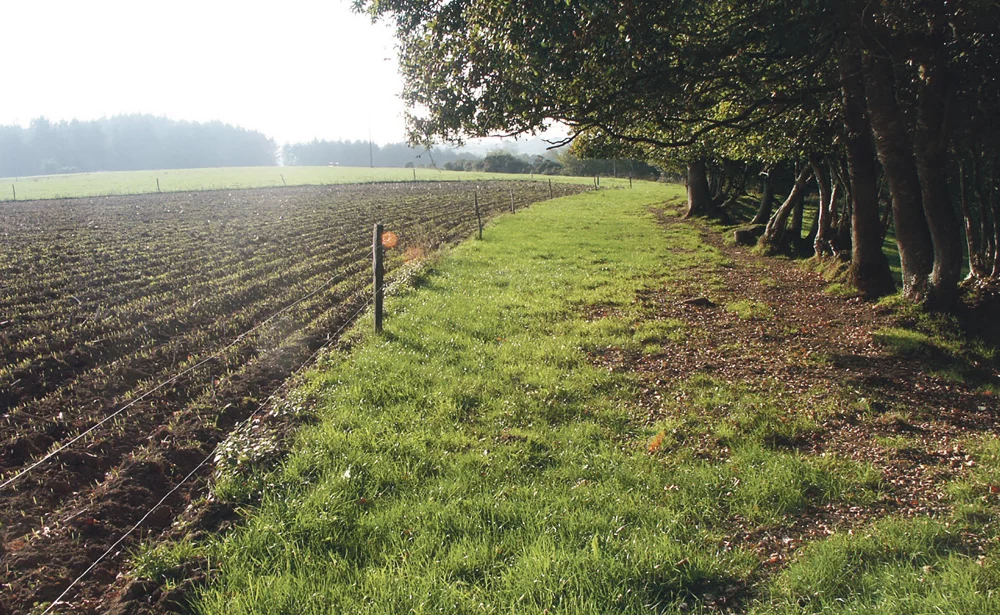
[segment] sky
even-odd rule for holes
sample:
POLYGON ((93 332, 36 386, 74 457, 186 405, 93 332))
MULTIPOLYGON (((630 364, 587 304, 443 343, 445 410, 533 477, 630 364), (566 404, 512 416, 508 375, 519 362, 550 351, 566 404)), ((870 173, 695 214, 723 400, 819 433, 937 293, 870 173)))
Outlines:
POLYGON ((401 89, 391 28, 352 13, 349 0, 241 0, 0 0, 0 16, 4 25, 0 41, 0 125, 26 124, 42 115, 53 121, 142 113, 193 121, 218 120, 264 133, 281 143, 324 139, 368 140, 383 144, 405 140, 401 89))

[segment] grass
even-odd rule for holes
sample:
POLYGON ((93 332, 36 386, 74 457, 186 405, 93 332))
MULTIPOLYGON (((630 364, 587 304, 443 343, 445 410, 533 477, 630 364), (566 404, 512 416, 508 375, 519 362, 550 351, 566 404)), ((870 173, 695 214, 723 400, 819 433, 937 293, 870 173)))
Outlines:
POLYGON ((954 316, 925 310, 906 301, 898 294, 881 299, 878 306, 894 314, 895 325, 882 328, 875 332, 874 337, 890 354, 922 361, 930 373, 949 381, 973 385, 996 393, 1000 387, 994 372, 1000 358, 994 341, 980 339, 968 333, 958 318, 954 316))
MULTIPOLYGON (((352 183, 422 181, 480 181, 490 179, 518 181, 532 180, 591 184, 594 178, 451 171, 428 169, 341 167, 270 166, 266 167, 241 167, 81 173, 15 178, 0 178, 0 201, 13 200, 15 190, 17 200, 31 200, 164 192, 180 192, 210 190, 352 183)), ((628 187, 628 179, 601 178, 602 187, 628 187)))
POLYGON ((858 290, 843 282, 833 282, 827 286, 824 290, 826 293, 834 296, 845 297, 854 297, 859 295, 858 290))
POLYGON ((966 442, 967 450, 973 451, 978 462, 971 473, 951 483, 949 490, 953 512, 948 519, 917 518, 913 519, 886 518, 852 534, 838 534, 806 546, 796 560, 773 581, 765 598, 750 612, 756 615, 778 613, 810 614, 815 613, 834 614, 867 613, 884 615, 938 613, 961 615, 987 615, 1000 610, 1000 563, 996 522, 1000 488, 1000 441, 993 435, 973 437, 966 442))
POLYGON ((772 590, 772 599, 753 611, 757 613, 861 613, 884 614, 950 613, 967 615, 995 613, 1000 603, 1000 567, 995 559, 978 559, 969 553, 959 529, 947 523, 930 519, 904 520, 891 518, 875 524, 856 536, 841 534, 806 547, 800 558, 779 576, 772 590))
POLYGON ((483 240, 464 243, 388 303, 387 333, 377 337, 362 328, 354 331, 349 355, 328 355, 295 393, 297 406, 310 399, 316 422, 302 428, 284 462, 250 471, 223 471, 214 493, 245 511, 242 526, 227 536, 165 545, 136 556, 140 568, 164 575, 188 560, 211 561, 212 582, 192 599, 196 613, 294 613, 702 613, 714 610, 719 595, 745 601, 743 612, 934 612, 932 606, 985 613, 997 600, 981 590, 996 586, 993 560, 981 565, 955 539, 961 529, 981 528, 992 503, 979 500, 999 478, 1000 446, 982 443, 984 466, 957 491, 962 523, 889 519, 854 534, 839 533, 805 547, 803 555, 772 580, 762 580, 768 555, 733 540, 742 530, 780 531, 802 513, 830 504, 863 505, 879 496, 881 472, 872 466, 832 455, 806 455, 794 446, 839 407, 803 407, 778 384, 761 392, 702 373, 665 391, 654 423, 641 406, 636 376, 595 367, 586 353, 682 343, 687 331, 676 321, 643 322, 635 296, 645 288, 668 289, 725 261, 688 226, 658 227, 647 207, 676 196, 676 188, 644 186, 633 191, 608 191, 567 198, 506 217, 486 229, 483 240), (588 318, 590 306, 601 306, 601 318, 588 318))
POLYGON ((762 302, 751 300, 741 300, 725 304, 726 309, 734 313, 740 318, 746 320, 766 320, 774 317, 774 312, 768 305, 762 302))

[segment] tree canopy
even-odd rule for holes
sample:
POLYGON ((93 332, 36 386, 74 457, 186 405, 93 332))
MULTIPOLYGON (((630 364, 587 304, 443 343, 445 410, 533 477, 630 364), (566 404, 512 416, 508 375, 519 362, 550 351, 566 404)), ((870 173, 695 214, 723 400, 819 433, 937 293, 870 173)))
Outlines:
MULTIPOLYGON (((962 267, 962 218, 978 279, 1000 278, 1000 227, 995 197, 999 180, 996 132, 999 4, 991 0, 823 2, 812 0, 448 0, 355 0, 356 9, 393 22, 399 39, 411 141, 531 133, 557 121, 571 127, 570 140, 583 137, 588 147, 607 156, 610 150, 688 169, 689 215, 712 215, 748 185, 748 178, 780 169, 800 187, 812 173, 825 199, 813 234, 820 245, 851 254, 850 281, 871 297, 891 292, 893 284, 881 247, 887 224, 893 224, 903 263, 904 294, 917 301, 929 299, 945 307, 954 301, 962 267), (839 239, 831 239, 829 225, 840 227, 839 239)), ((771 222, 802 219, 795 189, 771 222)), ((778 232, 765 235, 764 242, 777 242, 778 232)))

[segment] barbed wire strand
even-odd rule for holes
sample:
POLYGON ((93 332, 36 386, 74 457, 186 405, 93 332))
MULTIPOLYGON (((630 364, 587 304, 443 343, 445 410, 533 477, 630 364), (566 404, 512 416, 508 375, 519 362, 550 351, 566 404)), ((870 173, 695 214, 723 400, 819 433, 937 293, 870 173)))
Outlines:
POLYGON ((282 314, 300 304, 336 282, 344 280, 339 274, 330 278, 314 290, 270 316, 236 338, 231 342, 210 356, 202 360, 146 391, 117 410, 69 440, 62 443, 38 460, 0 483, 0 491, 14 483, 66 449, 118 416, 128 409, 159 390, 173 383, 202 366, 221 357, 224 353, 238 344, 246 337, 263 327, 282 314))
MULTIPOLYGON (((129 529, 93 562, 86 570, 73 580, 59 596, 40 615, 47 615, 61 603, 62 599, 98 565, 111 554, 134 532, 172 495, 177 491, 214 457, 225 440, 224 437, 202 461, 183 478, 154 505, 129 529)), ((248 424, 285 389, 290 385, 291 381, 323 351, 338 338, 339 334, 373 303, 373 296, 350 316, 324 344, 314 352, 267 398, 245 419, 229 432, 234 433, 244 426, 248 424)), ((386 290, 387 284, 383 284, 382 289, 386 290)))
POLYGON ((0 483, 0 491, 15 482, 67 448, 96 430, 128 409, 159 390, 173 383, 202 366, 221 357, 224 353, 240 343, 248 336, 265 326, 276 318, 334 284, 344 280, 339 273, 329 278, 318 287, 304 296, 273 314, 250 329, 236 337, 229 343, 210 356, 185 369, 143 393, 114 412, 92 426, 59 446, 17 473, 0 483))

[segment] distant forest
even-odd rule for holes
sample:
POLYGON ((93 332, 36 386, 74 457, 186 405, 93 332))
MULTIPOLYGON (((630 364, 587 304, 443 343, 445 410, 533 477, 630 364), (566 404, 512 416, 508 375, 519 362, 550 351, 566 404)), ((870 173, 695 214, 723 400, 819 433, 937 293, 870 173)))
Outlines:
POLYGON ((445 163, 459 160, 463 155, 453 149, 443 149, 435 148, 429 152, 424 148, 413 148, 404 143, 396 143, 384 145, 371 144, 367 141, 336 141, 314 140, 310 142, 287 144, 282 149, 282 164, 293 166, 325 166, 329 164, 354 167, 406 167, 410 166, 423 167, 441 166, 445 163))
POLYGON ((260 133, 218 122, 199 123, 173 120, 147 115, 123 115, 91 121, 74 121, 54 123, 44 118, 34 119, 28 128, 17 126, 0 126, 0 177, 12 177, 64 173, 210 167, 275 165, 277 148, 273 140, 260 133))
POLYGON ((293 166, 335 165, 361 167, 430 167, 448 170, 555 175, 610 175, 657 178, 660 171, 643 162, 631 160, 602 160, 580 159, 565 149, 551 156, 515 154, 502 150, 495 150, 479 156, 453 148, 435 148, 429 151, 424 148, 413 148, 402 142, 381 146, 364 141, 327 141, 315 140, 311 142, 285 145, 282 149, 283 164, 293 166))
MULTIPOLYGON (((203 123, 172 120, 148 115, 123 115, 91 121, 51 122, 43 117, 33 120, 28 128, 17 126, 0 126, 0 177, 18 177, 67 173, 242 166, 270 166, 278 164, 278 149, 272 139, 258 132, 218 122, 203 123)), ((287 144, 280 151, 282 164, 307 166, 394 167, 425 167, 454 170, 557 175, 612 175, 656 178, 657 170, 640 161, 579 159, 566 149, 542 155, 517 154, 499 149, 480 155, 457 148, 414 148, 402 142, 379 146, 363 141, 315 141, 287 144)))

